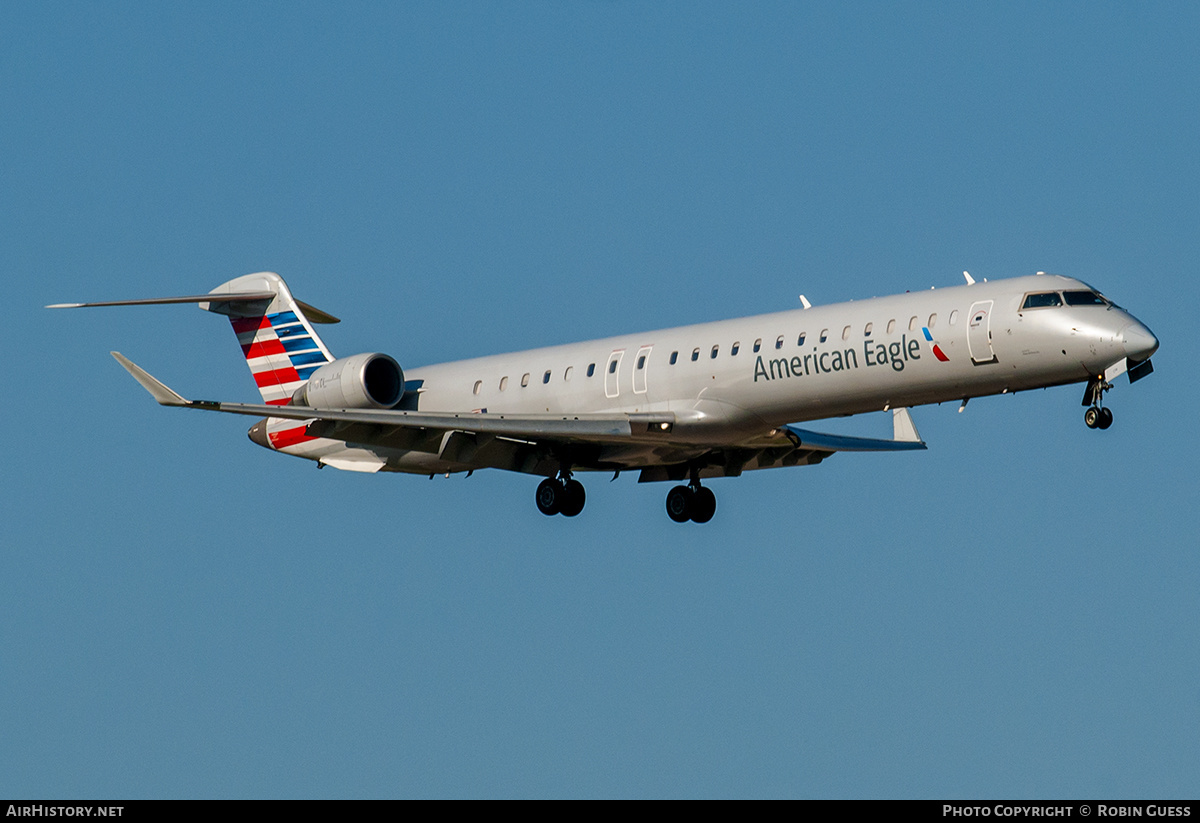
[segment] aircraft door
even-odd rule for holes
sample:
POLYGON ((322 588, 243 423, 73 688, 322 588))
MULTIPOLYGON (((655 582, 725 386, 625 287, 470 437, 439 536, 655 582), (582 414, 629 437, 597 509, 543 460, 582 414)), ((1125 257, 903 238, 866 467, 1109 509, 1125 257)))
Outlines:
POLYGON ((624 350, 620 349, 612 352, 605 367, 604 381, 606 397, 611 399, 619 396, 619 375, 620 365, 623 358, 624 350))
POLYGON ((990 322, 990 317, 994 301, 978 301, 971 306, 968 323, 968 345, 972 360, 975 365, 981 365, 999 362, 991 345, 990 322))
POLYGON ((633 394, 645 394, 647 391, 647 373, 649 366, 652 346, 644 346, 638 349, 636 358, 634 362, 633 379, 633 394))

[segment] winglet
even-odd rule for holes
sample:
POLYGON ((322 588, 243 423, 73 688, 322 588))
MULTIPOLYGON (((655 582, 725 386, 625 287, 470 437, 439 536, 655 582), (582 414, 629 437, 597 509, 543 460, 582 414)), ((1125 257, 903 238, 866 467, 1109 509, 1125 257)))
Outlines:
POLYGON ((191 405, 189 401, 159 381, 151 375, 118 352, 114 351, 109 353, 116 359, 118 363, 130 373, 138 383, 150 393, 159 404, 169 406, 184 406, 191 405))
POLYGON ((912 442, 923 443, 920 437, 908 408, 897 408, 893 410, 893 418, 894 440, 901 442, 912 442))

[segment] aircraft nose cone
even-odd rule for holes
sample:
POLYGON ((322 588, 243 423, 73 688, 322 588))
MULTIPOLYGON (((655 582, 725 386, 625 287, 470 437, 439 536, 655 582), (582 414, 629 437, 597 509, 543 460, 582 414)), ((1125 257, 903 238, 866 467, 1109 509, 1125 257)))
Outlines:
POLYGON ((1150 357, 1159 348, 1159 341, 1151 331, 1138 321, 1122 329, 1120 336, 1128 358, 1135 361, 1141 361, 1150 357))

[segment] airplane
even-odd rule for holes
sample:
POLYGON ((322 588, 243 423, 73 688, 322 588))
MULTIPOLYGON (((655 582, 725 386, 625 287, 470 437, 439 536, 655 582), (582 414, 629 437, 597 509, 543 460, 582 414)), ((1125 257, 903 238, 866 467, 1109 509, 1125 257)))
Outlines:
POLYGON ((716 495, 700 481, 759 469, 814 465, 838 451, 880 452, 925 449, 908 409, 915 405, 961 401, 960 412, 972 398, 1084 382, 1085 425, 1102 431, 1114 421, 1102 398, 1122 373, 1133 383, 1151 373, 1158 340, 1140 321, 1083 281, 1046 273, 980 283, 964 271, 965 285, 815 307, 802 295, 803 308, 433 365, 404 372, 394 358, 377 352, 336 359, 313 328, 339 319, 294 298, 279 274, 262 272, 234 278, 204 295, 56 305, 47 308, 189 303, 229 317, 263 402, 250 404, 185 399, 117 351, 112 356, 162 405, 261 417, 247 432, 254 444, 347 471, 448 474, 495 468, 543 477, 534 498, 541 513, 574 517, 582 511, 587 495, 575 472, 639 471, 639 482, 677 482, 665 497, 668 516, 675 522, 708 522, 716 512, 716 495), (798 427, 799 422, 890 410, 894 437, 879 439, 825 434, 798 427))

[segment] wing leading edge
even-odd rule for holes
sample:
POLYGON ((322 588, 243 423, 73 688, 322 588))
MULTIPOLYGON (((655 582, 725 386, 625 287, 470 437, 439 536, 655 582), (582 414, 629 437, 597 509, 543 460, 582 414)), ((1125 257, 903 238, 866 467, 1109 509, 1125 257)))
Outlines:
POLYGON ((457 431, 530 439, 551 439, 562 442, 584 441, 589 442, 628 441, 640 435, 651 437, 658 432, 669 432, 676 419, 671 412, 606 415, 517 415, 480 413, 416 412, 389 410, 329 409, 302 406, 283 406, 192 400, 183 397, 118 352, 110 353, 161 405, 262 417, 355 424, 367 424, 397 428, 432 430, 448 432, 457 431))
POLYGON ((894 438, 889 440, 825 434, 811 431, 788 425, 783 428, 798 440, 798 445, 811 450, 830 452, 843 451, 870 452, 924 450, 928 446, 920 437, 908 408, 893 409, 893 422, 894 438))
POLYGON ((187 399, 117 352, 111 354, 160 405, 259 417, 302 421, 307 438, 329 438, 353 447, 354 456, 325 455, 318 462, 338 468, 362 471, 427 471, 428 461, 417 461, 424 468, 393 468, 386 457, 371 453, 377 447, 429 454, 440 460, 435 471, 454 471, 489 467, 536 474, 553 474, 566 458, 578 469, 640 469, 639 483, 739 475, 745 470, 817 464, 837 451, 883 452, 926 449, 907 409, 893 409, 894 440, 824 434, 788 425, 775 430, 764 439, 755 438, 740 445, 697 440, 694 428, 683 442, 671 436, 691 421, 670 412, 562 415, 430 412, 325 408, 234 403, 187 399))

